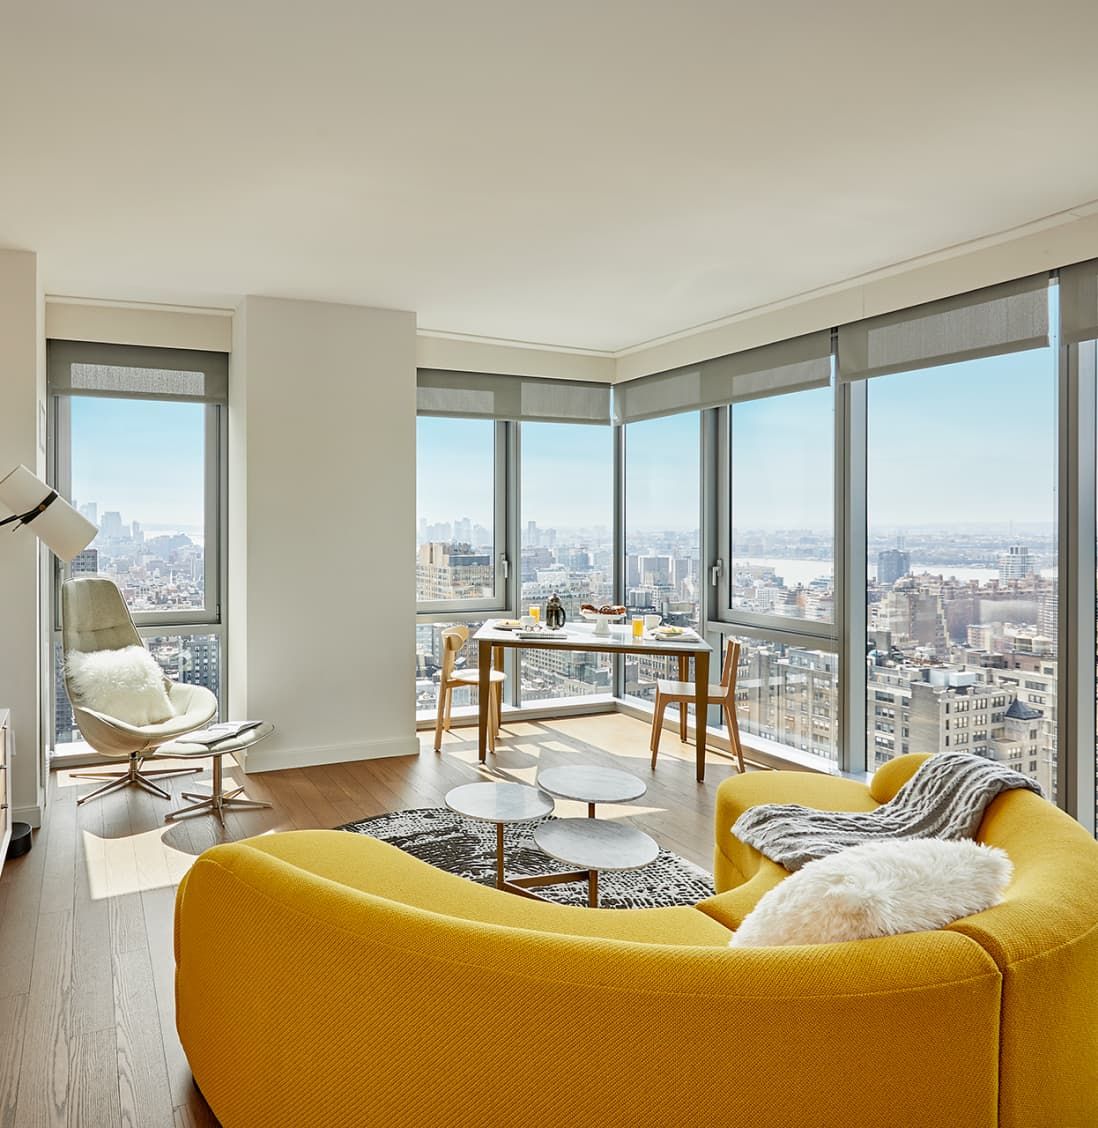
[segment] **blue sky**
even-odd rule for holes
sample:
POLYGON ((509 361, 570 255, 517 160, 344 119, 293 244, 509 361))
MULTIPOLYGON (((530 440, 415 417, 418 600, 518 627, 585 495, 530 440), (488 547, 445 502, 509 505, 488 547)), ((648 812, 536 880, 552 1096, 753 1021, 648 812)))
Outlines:
MULTIPOLYGON (((875 378, 869 381, 868 511, 870 528, 997 524, 1051 524, 1056 518, 1056 350, 1049 348, 875 378)), ((733 412, 734 524, 741 529, 830 529, 833 498, 832 434, 834 393, 828 388, 737 404, 733 412)), ((610 429, 527 424, 523 431, 524 521, 533 519, 543 526, 582 526, 609 522, 610 429)), ((630 529, 695 529, 698 504, 698 416, 692 413, 632 424, 627 435, 627 518, 630 529)), ((479 421, 419 420, 420 513, 433 522, 463 515, 487 525, 490 510, 491 425, 479 421)))
MULTIPOLYGON (((1056 396, 1055 349, 1043 349, 872 379, 869 383, 868 513, 870 528, 1054 522, 1056 513, 1056 396)), ((149 526, 198 527, 203 520, 204 409, 202 405, 72 397, 73 495, 149 526)), ((830 528, 833 486, 830 443, 833 423, 833 392, 820 389, 740 404, 733 410, 734 524, 741 529, 830 528)), ((576 425, 528 424, 522 429, 523 521, 534 520, 542 527, 572 528, 611 524, 611 428, 576 425)), ((630 425, 627 436, 627 516, 630 529, 696 529, 698 502, 698 415, 690 413, 630 425)), ((487 421, 420 418, 418 425, 417 474, 420 515, 435 523, 465 516, 489 527, 492 513, 493 424, 487 421)))
POLYGON ((150 529, 158 526, 202 530, 204 509, 205 405, 199 404, 73 396, 71 402, 72 458, 72 495, 79 504, 98 502, 100 521, 105 510, 120 510, 124 522, 137 520, 150 529))
POLYGON ((1057 442, 1056 349, 1047 348, 871 379, 868 390, 868 526, 964 524, 970 526, 1005 522, 1050 524, 1056 521, 1057 442))

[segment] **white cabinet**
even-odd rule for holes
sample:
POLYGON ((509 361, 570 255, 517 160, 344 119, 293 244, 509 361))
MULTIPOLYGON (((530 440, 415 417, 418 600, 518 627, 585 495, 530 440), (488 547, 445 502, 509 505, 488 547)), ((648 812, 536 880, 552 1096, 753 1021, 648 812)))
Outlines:
POLYGON ((10 711, 5 709, 0 709, 0 871, 2 871, 12 830, 12 805, 11 760, 12 741, 10 711))

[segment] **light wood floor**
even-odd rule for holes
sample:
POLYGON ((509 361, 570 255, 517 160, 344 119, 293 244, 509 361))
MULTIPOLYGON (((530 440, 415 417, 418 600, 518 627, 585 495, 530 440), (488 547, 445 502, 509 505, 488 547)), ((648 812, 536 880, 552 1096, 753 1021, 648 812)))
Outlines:
MULTIPOLYGON (((237 768, 231 773, 253 796, 273 802, 274 810, 232 814, 224 830, 208 815, 165 825, 164 813, 185 802, 179 794, 210 773, 171 778, 172 804, 132 788, 77 807, 76 798, 96 786, 59 772, 52 776, 48 817, 29 855, 6 863, 0 881, 0 1126, 76 1125, 91 1128, 216 1125, 216 1121, 194 1087, 174 1026, 172 919, 175 887, 196 856, 211 845, 276 830, 327 827, 392 810, 440 805, 450 787, 482 777, 532 782, 539 767, 582 762, 621 766, 649 781, 648 795, 629 807, 600 807, 600 815, 625 818, 650 832, 661 844, 710 870, 714 798, 718 784, 736 771, 730 760, 711 755, 705 785, 694 781, 693 748, 665 733, 657 772, 649 770, 648 725, 622 714, 510 725, 486 768, 476 764, 475 729, 460 729, 447 736, 441 757, 432 751, 433 732, 421 734, 421 755, 244 776, 237 768)), ((584 814, 580 805, 557 804, 562 814, 584 814)), ((225 974, 232 975, 232 953, 225 952, 225 974)))

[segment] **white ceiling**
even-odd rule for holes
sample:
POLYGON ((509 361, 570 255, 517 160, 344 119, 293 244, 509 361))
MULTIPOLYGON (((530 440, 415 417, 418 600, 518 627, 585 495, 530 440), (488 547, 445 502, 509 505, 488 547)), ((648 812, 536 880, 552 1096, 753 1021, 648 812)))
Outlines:
POLYGON ((48 293, 204 305, 232 305, 245 292, 415 309, 421 328, 614 351, 1039 219, 1098 199, 1098 4, 1091 0, 915 0, 891 4, 873 0, 712 0, 405 0, 198 0, 170 5, 138 0, 7 1, 0 24, 0 245, 37 250, 48 293))

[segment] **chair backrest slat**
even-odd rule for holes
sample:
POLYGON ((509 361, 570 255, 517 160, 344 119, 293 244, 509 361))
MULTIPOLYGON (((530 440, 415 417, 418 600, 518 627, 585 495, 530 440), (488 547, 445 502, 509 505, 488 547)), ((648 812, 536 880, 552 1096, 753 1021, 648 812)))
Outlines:
POLYGON ((741 648, 741 644, 736 640, 730 638, 726 647, 721 676, 721 685, 725 690, 724 698, 734 706, 736 685, 741 648))
POLYGON ((464 626, 459 625, 445 629, 441 634, 442 648, 442 665, 440 681, 440 686, 445 686, 452 677, 457 656, 467 642, 469 635, 468 629, 464 626))

